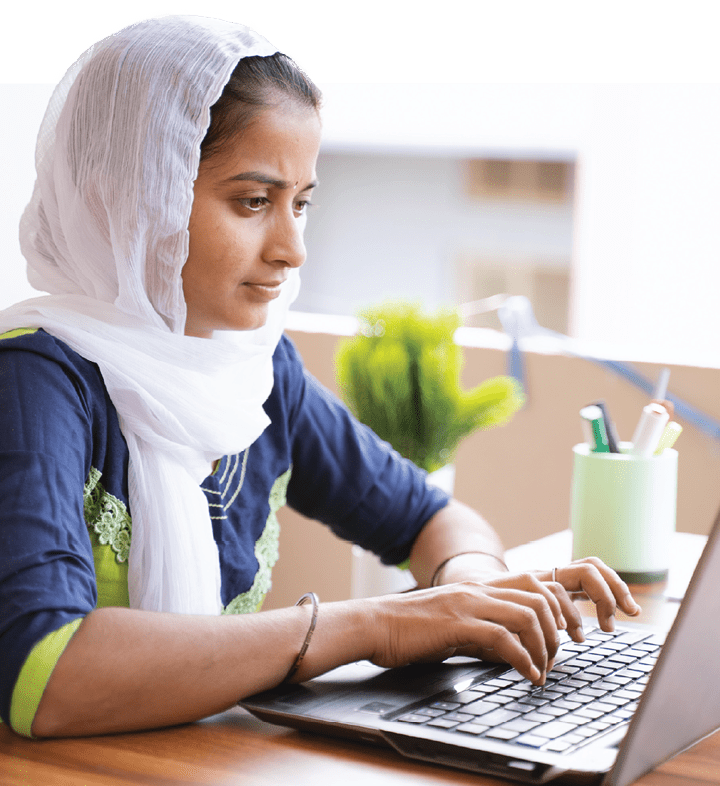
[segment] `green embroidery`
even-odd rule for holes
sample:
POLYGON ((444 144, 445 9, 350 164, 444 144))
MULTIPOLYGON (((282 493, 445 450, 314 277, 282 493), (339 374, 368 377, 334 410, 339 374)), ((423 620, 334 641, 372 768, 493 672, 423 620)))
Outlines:
POLYGON ((84 500, 84 514, 86 522, 98 536, 100 544, 109 545, 115 553, 117 562, 125 562, 129 554, 131 538, 131 518, 126 507, 121 500, 106 492, 100 482, 101 472, 92 466, 83 492, 84 500))
POLYGON ((0 335, 0 339, 8 339, 24 335, 28 335, 37 332, 38 328, 16 328, 18 329, 11 330, 0 335))
POLYGON ((248 591, 237 596, 223 609, 223 614, 230 614, 251 613, 259 610, 265 597, 271 586, 271 575, 272 569, 279 557, 278 547, 280 528, 277 516, 277 511, 286 504, 286 495, 292 469, 290 468, 274 482, 269 496, 270 510, 263 532, 256 542, 255 547, 255 554, 259 567, 252 586, 248 591))

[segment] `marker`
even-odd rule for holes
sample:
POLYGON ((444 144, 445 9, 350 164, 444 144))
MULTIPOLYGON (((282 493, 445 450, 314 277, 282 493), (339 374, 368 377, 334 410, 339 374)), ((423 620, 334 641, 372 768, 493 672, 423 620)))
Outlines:
POLYGON ((640 420, 633 436, 631 454, 642 457, 651 457, 657 448, 664 430, 669 420, 669 414, 665 408, 658 404, 652 403, 644 407, 640 420))
POLYGON ((657 447, 655 451, 654 455, 659 455, 666 449, 672 448, 680 434, 681 434, 683 429, 681 425, 674 421, 670 421, 663 432, 657 447))
POLYGON ((606 403, 602 400, 594 402, 595 406, 599 407, 602 413, 607 439, 609 450, 612 453, 620 453, 619 442, 619 438, 614 423, 611 418, 606 403))
POLYGON ((670 369, 666 367, 660 373, 651 397, 654 400, 658 400, 662 401, 666 398, 667 390, 670 374, 670 369))
POLYGON ((603 413, 600 407, 596 405, 590 405, 583 408, 580 412, 586 442, 590 445, 592 452, 605 453, 609 452, 608 438, 604 422, 603 413))

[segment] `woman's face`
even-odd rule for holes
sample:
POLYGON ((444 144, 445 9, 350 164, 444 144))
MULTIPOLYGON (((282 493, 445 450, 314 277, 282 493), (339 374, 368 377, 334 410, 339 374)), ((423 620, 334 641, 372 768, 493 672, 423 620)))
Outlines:
POLYGON ((183 288, 187 307, 185 335, 210 338, 214 330, 252 330, 265 324, 270 302, 280 295, 280 286, 292 268, 302 265, 306 256, 302 234, 303 220, 316 179, 315 167, 320 143, 321 125, 317 111, 285 100, 280 105, 262 110, 242 133, 201 164, 194 188, 194 199, 189 225, 189 254, 182 271, 183 288))

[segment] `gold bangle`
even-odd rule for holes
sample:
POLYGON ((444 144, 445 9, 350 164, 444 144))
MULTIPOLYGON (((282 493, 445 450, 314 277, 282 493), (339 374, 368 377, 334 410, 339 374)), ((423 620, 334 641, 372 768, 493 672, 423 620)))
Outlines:
POLYGON ((301 648, 290 670, 285 678, 285 682, 289 681, 298 671, 309 646, 316 625, 319 607, 319 597, 313 592, 308 592, 301 597, 295 605, 299 606, 303 605, 308 601, 312 602, 312 615, 310 625, 301 648))
POLYGON ((435 571, 430 584, 431 587, 435 587, 438 579, 442 571, 451 560, 461 556, 473 554, 487 556, 492 558, 499 562, 507 572, 510 570, 502 558, 492 553, 480 551, 468 551, 455 554, 442 561, 435 571))

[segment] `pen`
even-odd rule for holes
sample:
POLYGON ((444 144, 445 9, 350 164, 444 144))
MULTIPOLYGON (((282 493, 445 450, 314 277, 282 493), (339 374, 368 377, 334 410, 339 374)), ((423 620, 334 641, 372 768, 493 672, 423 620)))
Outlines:
POLYGON ((593 404, 585 407, 580 411, 586 442, 590 445, 592 452, 605 453, 609 452, 608 439, 603 416, 603 412, 599 406, 593 404))
POLYGON ((609 452, 614 453, 620 453, 619 442, 619 438, 614 423, 611 418, 606 404, 602 399, 593 403, 601 410, 607 437, 609 452))
POLYGON ((651 403, 644 407, 640 420, 634 434, 630 454, 645 457, 651 457, 657 448, 664 430, 669 420, 669 414, 664 407, 656 403, 651 403))

